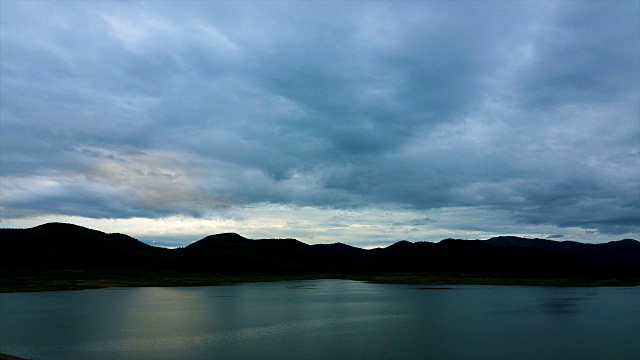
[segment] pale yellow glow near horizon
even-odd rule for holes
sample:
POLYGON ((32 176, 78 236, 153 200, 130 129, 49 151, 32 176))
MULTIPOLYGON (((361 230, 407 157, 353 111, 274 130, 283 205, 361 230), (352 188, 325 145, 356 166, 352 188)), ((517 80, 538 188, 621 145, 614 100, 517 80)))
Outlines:
POLYGON ((385 246, 400 240, 419 241, 437 241, 446 238, 481 239, 502 235, 545 238, 552 234, 565 234, 557 240, 574 240, 584 242, 602 242, 622 239, 634 234, 611 235, 593 234, 578 228, 560 228, 546 225, 488 224, 494 231, 484 231, 480 229, 468 229, 465 219, 474 218, 495 219, 495 214, 476 213, 466 208, 437 209, 426 211, 406 209, 374 209, 346 210, 267 204, 259 204, 222 210, 204 217, 194 217, 177 215, 158 218, 146 218, 140 217, 116 219, 48 215, 17 219, 0 219, 0 227, 27 228, 50 222, 70 223, 109 233, 123 233, 144 241, 151 241, 155 239, 171 239, 178 246, 183 246, 209 235, 228 232, 234 232, 251 239, 270 238, 294 238, 308 244, 341 242, 355 246, 366 248, 385 246))

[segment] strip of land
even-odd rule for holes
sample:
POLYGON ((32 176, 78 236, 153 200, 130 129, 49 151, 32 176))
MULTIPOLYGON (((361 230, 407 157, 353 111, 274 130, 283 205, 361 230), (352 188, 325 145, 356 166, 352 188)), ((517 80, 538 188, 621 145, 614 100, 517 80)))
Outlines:
POLYGON ((18 357, 5 354, 0 353, 0 360, 26 360, 26 359, 18 357))
POLYGON ((528 286, 555 286, 578 287, 609 286, 640 286, 640 279, 636 278, 614 279, 605 278, 569 277, 547 277, 531 278, 511 276, 451 274, 424 273, 352 274, 311 273, 303 274, 159 274, 144 276, 128 276, 124 274, 104 273, 94 273, 73 271, 67 272, 62 271, 45 274, 26 274, 3 277, 0 281, 0 293, 13 292, 61 291, 119 287, 173 287, 196 286, 217 286, 253 282, 260 282, 329 279, 338 279, 391 284, 436 285, 505 285, 528 286))
POLYGON ((151 246, 124 234, 110 234, 70 224, 50 223, 27 229, 0 229, 0 292, 73 290, 112 287, 171 286, 210 286, 248 282, 336 278, 381 283, 433 285, 469 284, 559 286, 636 286, 640 284, 640 241, 629 239, 598 244, 513 237, 498 237, 485 240, 445 239, 437 243, 400 241, 385 248, 363 249, 340 243, 309 245, 294 239, 248 239, 233 233, 210 235, 181 248, 169 249, 151 246))

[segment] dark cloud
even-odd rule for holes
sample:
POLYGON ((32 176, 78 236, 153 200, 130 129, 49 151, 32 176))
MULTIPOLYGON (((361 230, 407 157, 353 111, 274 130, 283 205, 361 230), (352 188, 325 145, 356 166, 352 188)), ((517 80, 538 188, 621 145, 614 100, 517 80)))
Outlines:
POLYGON ((533 64, 534 70, 522 80, 527 103, 536 106, 542 106, 561 103, 577 103, 610 102, 639 89, 636 77, 630 75, 629 70, 640 65, 637 50, 640 46, 638 23, 638 4, 633 2, 619 2, 612 4, 597 1, 589 6, 583 6, 576 1, 558 5, 562 7, 557 15, 557 20, 540 31, 545 33, 537 44, 540 50, 533 64))
MULTIPOLYGON (((274 204, 334 209, 405 208, 416 212, 416 218, 401 223, 419 228, 441 223, 419 214, 435 209, 474 208, 505 215, 521 224, 572 227, 609 233, 640 233, 640 119, 638 94, 640 90, 640 5, 635 2, 457 2, 303 2, 299 3, 155 2, 1 2, 0 163, 2 167, 2 218, 16 218, 45 214, 75 215, 99 218, 161 217, 177 214, 199 217, 222 207, 274 204)), ((468 218, 469 228, 484 228, 483 219, 468 218)))

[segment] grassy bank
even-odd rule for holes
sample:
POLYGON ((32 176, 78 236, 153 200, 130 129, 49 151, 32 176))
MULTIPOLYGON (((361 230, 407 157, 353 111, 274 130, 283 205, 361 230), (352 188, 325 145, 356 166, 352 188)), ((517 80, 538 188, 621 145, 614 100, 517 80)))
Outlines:
POLYGON ((640 286, 640 279, 579 278, 575 277, 517 277, 506 275, 501 276, 476 274, 406 273, 380 274, 338 274, 316 273, 278 274, 187 274, 165 273, 147 273, 127 274, 115 272, 56 271, 44 273, 24 272, 0 273, 0 293, 48 291, 76 290, 115 287, 149 287, 214 286, 238 283, 296 280, 335 279, 344 279, 377 283, 427 285, 500 285, 581 287, 598 286, 640 286))
POLYGON ((18 357, 0 353, 0 360, 26 360, 26 359, 18 357))
POLYGON ((262 282, 296 280, 311 280, 327 278, 336 278, 340 276, 333 274, 318 274, 314 273, 292 274, 184 274, 166 273, 144 274, 126 274, 115 272, 56 271, 44 274, 40 273, 25 272, 8 274, 0 274, 0 293, 77 290, 114 287, 170 287, 193 286, 215 286, 251 282, 262 282))
POLYGON ((402 284, 429 285, 503 285, 526 286, 554 286, 577 287, 614 286, 636 286, 640 285, 640 279, 635 278, 631 279, 592 278, 568 277, 517 277, 510 275, 503 275, 499 276, 480 274, 450 274, 428 273, 410 274, 402 273, 400 274, 361 274, 349 275, 344 278, 352 280, 363 281, 375 283, 402 284))

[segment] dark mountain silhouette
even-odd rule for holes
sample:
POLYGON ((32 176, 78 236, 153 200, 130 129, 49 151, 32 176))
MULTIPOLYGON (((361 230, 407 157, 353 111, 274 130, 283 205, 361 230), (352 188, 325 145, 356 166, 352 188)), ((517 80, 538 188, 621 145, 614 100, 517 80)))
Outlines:
POLYGON ((4 265, 12 268, 27 269, 109 269, 154 267, 163 262, 171 251, 167 249, 150 246, 124 234, 109 234, 75 225, 60 223, 50 223, 27 229, 0 229, 0 259, 4 265))
POLYGON ((70 224, 50 223, 27 229, 0 229, 0 260, 5 271, 20 270, 108 270, 126 273, 130 271, 154 271, 181 274, 244 274, 252 273, 271 274, 330 273, 334 274, 437 273, 480 274, 484 276, 529 277, 559 277, 640 278, 640 242, 629 239, 601 244, 585 244, 576 242, 512 237, 498 237, 487 240, 470 240, 446 239, 437 243, 401 241, 387 247, 366 250, 340 243, 309 245, 294 239, 271 239, 251 240, 234 233, 227 233, 208 236, 185 247, 172 250, 150 246, 124 234, 109 234, 70 224))
POLYGON ((357 269, 361 267, 363 263, 371 257, 372 251, 363 249, 340 243, 336 243, 332 244, 316 244, 312 246, 327 257, 331 263, 333 268, 347 271, 357 269))
POLYGON ((540 249, 552 251, 582 260, 588 262, 600 264, 640 265, 640 242, 630 239, 628 239, 599 244, 586 244, 573 241, 555 241, 543 239, 529 239, 514 237, 496 237, 486 241, 493 245, 504 247, 535 249, 540 249))
POLYGON ((245 238, 238 234, 234 233, 220 233, 222 234, 210 235, 183 248, 179 249, 185 252, 197 252, 217 250, 233 250, 246 245, 250 244, 252 240, 245 238))
POLYGON ((328 256, 318 251, 313 247, 293 239, 272 239, 250 240, 232 232, 227 234, 212 235, 189 245, 184 248, 174 250, 174 256, 171 260, 170 268, 194 271, 221 272, 294 272, 307 271, 305 272, 335 270, 328 256))
POLYGON ((581 271, 585 271, 588 266, 581 261, 565 255, 542 249, 528 249, 516 247, 508 247, 496 246, 486 241, 445 239, 437 243, 424 242, 410 243, 404 243, 400 246, 391 246, 379 252, 365 264, 367 270, 372 271, 397 272, 450 272, 496 274, 534 275, 539 276, 558 274, 575 274, 581 271))

